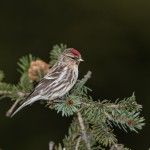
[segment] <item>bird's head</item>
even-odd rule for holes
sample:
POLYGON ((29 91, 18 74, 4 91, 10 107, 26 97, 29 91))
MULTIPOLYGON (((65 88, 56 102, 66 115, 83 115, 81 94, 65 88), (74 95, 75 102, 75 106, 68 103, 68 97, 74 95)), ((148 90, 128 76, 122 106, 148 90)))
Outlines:
POLYGON ((63 54, 70 59, 71 59, 79 63, 80 61, 84 61, 83 60, 80 53, 78 53, 80 52, 73 48, 68 48, 64 50, 63 54))

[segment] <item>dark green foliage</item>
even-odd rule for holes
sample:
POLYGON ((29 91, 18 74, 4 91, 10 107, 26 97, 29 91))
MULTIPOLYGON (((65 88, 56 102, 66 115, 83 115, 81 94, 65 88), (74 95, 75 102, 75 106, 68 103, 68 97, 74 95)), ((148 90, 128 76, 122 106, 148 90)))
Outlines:
POLYGON ((33 84, 29 78, 28 73, 23 73, 18 84, 18 88, 26 93, 32 92, 31 91, 33 88, 33 84))
POLYGON ((18 63, 19 69, 18 70, 21 74, 28 73, 28 70, 30 66, 31 62, 36 60, 39 59, 35 57, 30 54, 27 56, 23 56, 25 57, 20 58, 18 63))
POLYGON ((4 76, 3 70, 2 72, 0 69, 0 82, 3 80, 4 76))
POLYGON ((67 45, 60 44, 60 46, 58 45, 54 45, 51 51, 50 52, 50 63, 48 63, 52 66, 58 59, 58 58, 63 51, 67 48, 67 45))
POLYGON ((94 137, 96 141, 102 145, 107 147, 107 146, 111 147, 114 143, 118 143, 117 142, 116 136, 113 134, 113 130, 109 128, 106 124, 102 123, 101 124, 97 124, 96 126, 96 124, 92 126, 93 133, 93 137, 94 137))
POLYGON ((34 61, 38 58, 33 57, 30 53, 29 56, 25 56, 20 59, 18 63, 19 69, 18 69, 21 74, 20 80, 18 84, 16 85, 14 85, 2 82, 2 80, 4 76, 3 72, 1 70, 0 75, 0 97, 1 99, 5 97, 8 97, 12 99, 10 100, 24 100, 26 96, 30 93, 33 88, 33 83, 29 78, 28 74, 28 70, 32 61, 34 61))
POLYGON ((24 92, 27 93, 31 92, 31 91, 33 88, 33 83, 31 79, 29 78, 28 71, 30 67, 31 63, 32 62, 38 59, 39 58, 36 58, 30 54, 27 56, 25 56, 21 58, 20 59, 18 63, 19 69, 18 69, 21 74, 20 80, 18 84, 18 88, 24 92))
POLYGON ((5 83, 0 82, 0 99, 2 99, 6 97, 8 97, 14 100, 15 99, 17 94, 16 87, 13 85, 5 83))
MULTIPOLYGON (((79 99, 80 101, 79 105, 74 105, 74 109, 80 111, 82 114, 83 119, 84 117, 84 122, 86 125, 86 129, 88 133, 87 135, 92 137, 93 140, 94 138, 94 142, 91 141, 93 148, 92 147, 93 150, 97 142, 98 143, 106 147, 109 146, 110 148, 113 144, 117 144, 117 140, 116 137, 113 132, 113 125, 118 127, 127 131, 127 127, 128 128, 132 131, 138 132, 137 131, 137 129, 142 129, 145 123, 144 124, 144 119, 143 117, 139 117, 142 106, 138 104, 137 105, 136 99, 134 93, 131 97, 121 100, 116 100, 115 104, 110 102, 112 101, 107 100, 99 101, 94 101, 91 97, 87 96, 88 88, 84 85, 87 80, 87 79, 86 75, 82 80, 78 80, 76 84, 72 90, 70 92, 70 96, 74 96, 73 100, 79 99)), ((72 122, 67 139, 73 139, 72 135, 77 134, 76 137, 80 136, 82 137, 81 129, 77 129, 77 123, 72 122)), ((72 115, 73 111, 68 110, 69 106, 63 104, 68 102, 66 101, 59 103, 57 103, 57 107, 54 108, 58 111, 62 111, 62 115, 64 115, 64 111, 68 116, 72 115)), ((70 147, 68 148, 72 149, 75 148, 75 143, 69 141, 66 141, 66 137, 64 141, 64 146, 69 143, 70 147)), ((80 147, 83 143, 84 147, 86 147, 83 138, 80 143, 80 147)), ((82 150, 84 148, 78 147, 82 150)), ((127 150, 127 148, 124 148, 124 150, 127 150)))
POLYGON ((75 148, 76 142, 76 141, 79 137, 80 135, 81 137, 80 128, 78 124, 77 118, 75 117, 74 117, 68 131, 68 136, 65 136, 64 140, 63 141, 64 146, 66 149, 73 148, 71 149, 75 148))
POLYGON ((54 108, 55 109, 56 109, 58 113, 61 112, 62 114, 62 116, 68 116, 72 115, 77 112, 79 107, 80 107, 81 103, 81 101, 79 97, 73 96, 71 95, 67 97, 65 101, 63 101, 55 102, 53 106, 54 108))

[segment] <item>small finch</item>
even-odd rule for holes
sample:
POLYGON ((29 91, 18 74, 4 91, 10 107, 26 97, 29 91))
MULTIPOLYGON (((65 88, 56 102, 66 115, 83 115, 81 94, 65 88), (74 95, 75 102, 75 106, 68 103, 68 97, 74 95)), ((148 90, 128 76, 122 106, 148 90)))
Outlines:
POLYGON ((53 66, 50 70, 47 75, 44 76, 35 88, 28 96, 25 102, 13 113, 11 117, 14 115, 23 108, 28 105, 31 104, 36 101, 41 100, 52 100, 59 99, 64 95, 73 87, 77 80, 78 76, 78 66, 81 60, 82 61, 83 61, 79 52, 73 48, 67 48, 69 49, 65 49, 64 51, 60 56, 58 60, 53 66))

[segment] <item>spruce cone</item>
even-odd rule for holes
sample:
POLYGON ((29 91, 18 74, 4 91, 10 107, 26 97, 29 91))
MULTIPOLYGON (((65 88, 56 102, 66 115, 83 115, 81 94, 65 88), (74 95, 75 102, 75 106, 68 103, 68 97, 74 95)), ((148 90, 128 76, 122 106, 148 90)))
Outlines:
POLYGON ((41 60, 37 60, 32 62, 31 63, 30 67, 28 71, 29 75, 29 78, 34 81, 37 81, 38 82, 43 76, 49 72, 49 64, 48 64, 41 60))

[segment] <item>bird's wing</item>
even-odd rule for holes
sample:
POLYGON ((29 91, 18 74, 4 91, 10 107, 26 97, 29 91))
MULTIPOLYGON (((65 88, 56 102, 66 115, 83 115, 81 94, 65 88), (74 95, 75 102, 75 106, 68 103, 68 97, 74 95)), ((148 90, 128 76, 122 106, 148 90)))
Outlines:
POLYGON ((29 94, 24 102, 11 116, 11 117, 13 116, 19 111, 26 106, 33 103, 34 102, 40 99, 41 98, 41 94, 42 90, 44 92, 47 87, 51 86, 54 81, 58 79, 56 78, 58 78, 60 73, 58 69, 58 71, 54 70, 51 71, 43 78, 41 80, 31 93, 29 94))
POLYGON ((58 67, 54 69, 52 68, 48 74, 44 76, 34 89, 29 95, 27 98, 28 99, 30 99, 36 96, 41 93, 42 90, 44 92, 45 91, 47 87, 51 86, 54 82, 56 82, 59 77, 61 73, 59 73, 63 70, 62 69, 61 67, 58 67))
POLYGON ((66 71, 67 67, 65 67, 62 65, 60 65, 57 61, 57 64, 56 62, 50 70, 48 74, 44 76, 34 89, 30 94, 27 99, 34 98, 32 97, 39 95, 37 94, 44 93, 42 94, 46 93, 48 87, 51 87, 58 84, 58 81, 62 81, 64 77, 65 77, 67 72, 66 71))

